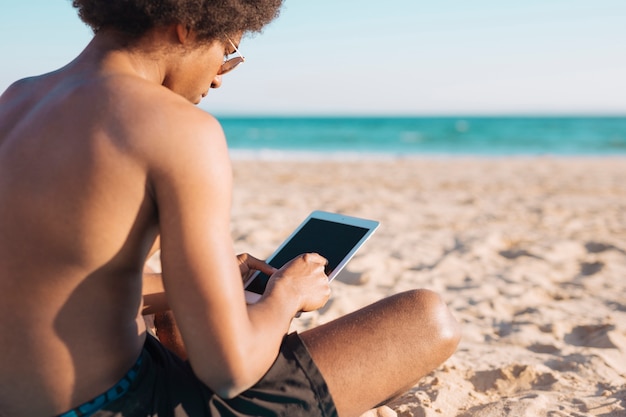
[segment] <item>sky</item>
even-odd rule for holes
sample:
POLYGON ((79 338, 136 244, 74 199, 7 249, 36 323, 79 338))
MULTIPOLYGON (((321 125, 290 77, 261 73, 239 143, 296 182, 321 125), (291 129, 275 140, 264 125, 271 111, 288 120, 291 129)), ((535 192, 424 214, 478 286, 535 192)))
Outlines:
MULTIPOLYGON (((211 91, 199 107, 219 115, 626 115, 626 0, 443 0, 435 1, 413 0, 285 0, 281 15, 260 34, 244 38, 239 47, 247 61, 224 77, 222 88, 211 91)), ((75 57, 91 39, 92 33, 78 18, 69 0, 3 1, 0 10, 0 91, 16 79, 57 69, 75 57)))

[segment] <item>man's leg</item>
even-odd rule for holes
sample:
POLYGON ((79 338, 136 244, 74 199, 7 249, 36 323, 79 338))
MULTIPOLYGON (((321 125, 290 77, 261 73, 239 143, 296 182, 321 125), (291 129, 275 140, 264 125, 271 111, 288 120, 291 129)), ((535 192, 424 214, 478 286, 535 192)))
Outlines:
POLYGON ((460 330, 458 324, 437 294, 426 290, 416 290, 395 295, 333 321, 302 333, 301 337, 326 381, 340 416, 358 416, 368 410, 406 391, 447 359, 455 350, 460 338, 460 330))
MULTIPOLYGON (((455 350, 460 338, 459 326, 439 296, 428 290, 416 290, 395 295, 328 323, 302 333, 301 337, 326 381, 340 416, 358 416, 366 411, 399 395, 411 388, 422 378, 446 360, 455 350)), ((155 315, 156 333, 164 345, 181 357, 187 358, 172 312, 155 315)))

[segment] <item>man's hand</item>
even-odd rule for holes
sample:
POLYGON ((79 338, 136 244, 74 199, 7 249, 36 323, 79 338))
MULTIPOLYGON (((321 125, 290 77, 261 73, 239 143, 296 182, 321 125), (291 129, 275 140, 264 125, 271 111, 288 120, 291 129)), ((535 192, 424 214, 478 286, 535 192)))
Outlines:
POLYGON ((290 299, 298 300, 299 306, 299 311, 305 312, 317 310, 325 305, 330 296, 330 284, 325 273, 326 259, 317 253, 308 253, 299 256, 290 261, 272 275, 268 283, 266 294, 274 292, 278 292, 290 299))
POLYGON ((244 283, 248 280, 253 273, 257 271, 260 271, 270 276, 278 270, 265 262, 254 257, 246 253, 237 255, 237 258, 242 278, 244 283))

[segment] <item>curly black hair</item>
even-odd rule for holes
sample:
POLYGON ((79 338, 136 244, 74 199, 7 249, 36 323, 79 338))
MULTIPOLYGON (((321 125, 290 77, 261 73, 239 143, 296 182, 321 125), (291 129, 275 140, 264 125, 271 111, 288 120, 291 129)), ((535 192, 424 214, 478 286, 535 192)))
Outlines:
POLYGON ((114 29, 132 38, 138 38, 151 28, 173 24, 181 24, 195 31, 199 40, 224 40, 226 36, 242 33, 260 32, 262 28, 278 16, 282 0, 73 0, 73 6, 78 9, 79 16, 96 33, 102 29, 114 29))

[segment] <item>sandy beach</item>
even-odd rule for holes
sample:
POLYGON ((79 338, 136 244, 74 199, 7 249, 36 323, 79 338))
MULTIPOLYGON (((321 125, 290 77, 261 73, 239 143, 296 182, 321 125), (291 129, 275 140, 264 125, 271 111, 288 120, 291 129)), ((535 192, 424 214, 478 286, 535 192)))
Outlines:
POLYGON ((411 288, 427 288, 440 292, 463 327, 463 339, 455 355, 406 394, 371 415, 492 417, 497 416, 626 416, 626 158, 590 158, 523 157, 517 158, 429 158, 355 161, 234 161, 235 185, 233 212, 233 234, 237 251, 266 257, 314 208, 380 220, 381 226, 332 285, 333 295, 327 306, 318 312, 304 314, 292 324, 297 331, 310 328, 389 295, 411 288))

